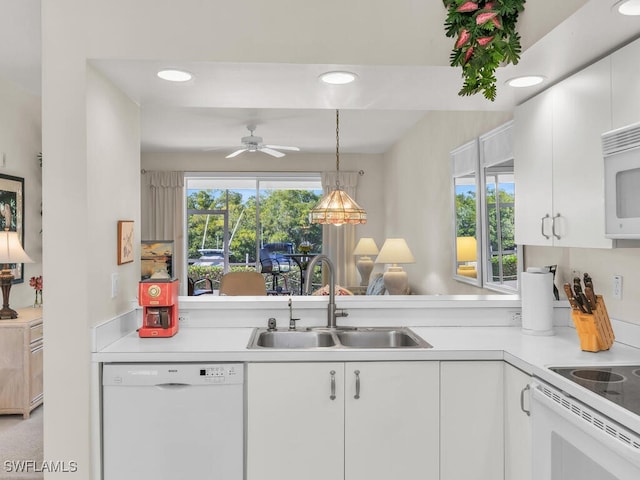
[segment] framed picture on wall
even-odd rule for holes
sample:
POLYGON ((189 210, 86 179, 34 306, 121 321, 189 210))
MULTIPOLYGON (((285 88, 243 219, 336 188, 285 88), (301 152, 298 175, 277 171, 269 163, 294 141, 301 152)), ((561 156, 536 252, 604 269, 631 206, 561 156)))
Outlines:
POLYGON ((174 273, 173 259, 174 255, 174 241, 167 241, 151 240, 141 242, 141 280, 147 280, 151 278, 165 278, 173 279, 174 273))
POLYGON ((134 258, 134 221, 130 220, 120 220, 118 223, 118 247, 117 264, 120 265, 127 263, 133 262, 134 258))
MULTIPOLYGON (((0 174, 0 226, 3 230, 16 231, 24 250, 24 178, 0 174)), ((13 283, 22 283, 24 280, 24 264, 21 263, 17 264, 9 264, 14 276, 13 283)))

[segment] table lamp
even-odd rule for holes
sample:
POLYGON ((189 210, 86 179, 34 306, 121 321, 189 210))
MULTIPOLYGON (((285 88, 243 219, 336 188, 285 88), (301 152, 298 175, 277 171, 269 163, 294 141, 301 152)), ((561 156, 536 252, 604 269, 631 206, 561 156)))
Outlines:
POLYGON ((403 238, 387 238, 374 262, 378 264, 392 264, 383 275, 385 288, 392 295, 397 295, 408 294, 409 290, 408 283, 408 276, 402 267, 397 264, 415 263, 415 259, 406 242, 403 238))
POLYGON ((477 241, 475 237, 456 237, 457 271, 458 275, 475 278, 477 277, 477 272, 475 263, 477 260, 477 241), (465 265, 467 264, 459 265, 464 262, 475 262, 471 265, 465 265))
POLYGON ((17 232, 6 229, 0 232, 0 264, 3 264, 3 268, 0 274, 0 288, 2 289, 3 301, 3 306, 0 312, 0 319, 14 319, 18 317, 17 312, 9 307, 9 301, 10 291, 14 277, 12 270, 10 268, 10 264, 21 263, 34 263, 23 250, 17 232))
POLYGON ((370 254, 374 256, 378 254, 379 250, 373 238, 360 238, 353 252, 353 256, 359 256, 356 265, 361 277, 361 286, 368 286, 370 276, 374 266, 374 263, 370 256, 370 254))

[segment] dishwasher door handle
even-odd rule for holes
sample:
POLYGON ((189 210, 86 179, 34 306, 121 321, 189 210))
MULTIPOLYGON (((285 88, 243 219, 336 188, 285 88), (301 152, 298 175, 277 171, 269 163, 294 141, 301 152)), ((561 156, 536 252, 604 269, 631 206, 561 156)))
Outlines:
POLYGON ((173 383, 167 383, 157 384, 153 386, 155 387, 162 390, 178 390, 187 388, 192 386, 191 384, 187 383, 177 383, 171 382, 173 383))

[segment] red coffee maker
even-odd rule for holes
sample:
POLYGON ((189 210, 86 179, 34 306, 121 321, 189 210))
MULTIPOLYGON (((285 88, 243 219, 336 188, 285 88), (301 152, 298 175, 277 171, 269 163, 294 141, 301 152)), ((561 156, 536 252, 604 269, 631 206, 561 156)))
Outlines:
POLYGON ((139 303, 143 308, 143 314, 142 325, 138 332, 140 337, 170 337, 175 335, 178 331, 178 303, 179 281, 175 279, 170 280, 151 279, 139 282, 139 303))

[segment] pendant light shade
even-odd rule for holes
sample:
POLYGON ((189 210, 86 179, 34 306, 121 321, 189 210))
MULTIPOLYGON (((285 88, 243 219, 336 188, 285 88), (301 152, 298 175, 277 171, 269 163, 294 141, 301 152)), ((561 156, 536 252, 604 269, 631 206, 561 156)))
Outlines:
POLYGON ((331 224, 335 225, 350 224, 364 224, 367 220, 367 216, 366 211, 355 202, 346 192, 341 189, 339 182, 339 110, 336 110, 336 185, 335 189, 323 196, 315 207, 309 212, 309 221, 313 224, 331 224))
POLYGON ((320 224, 332 224, 336 225, 349 224, 357 224, 366 223, 367 217, 365 210, 361 207, 345 192, 338 187, 323 197, 317 205, 310 211, 310 222, 320 224))

